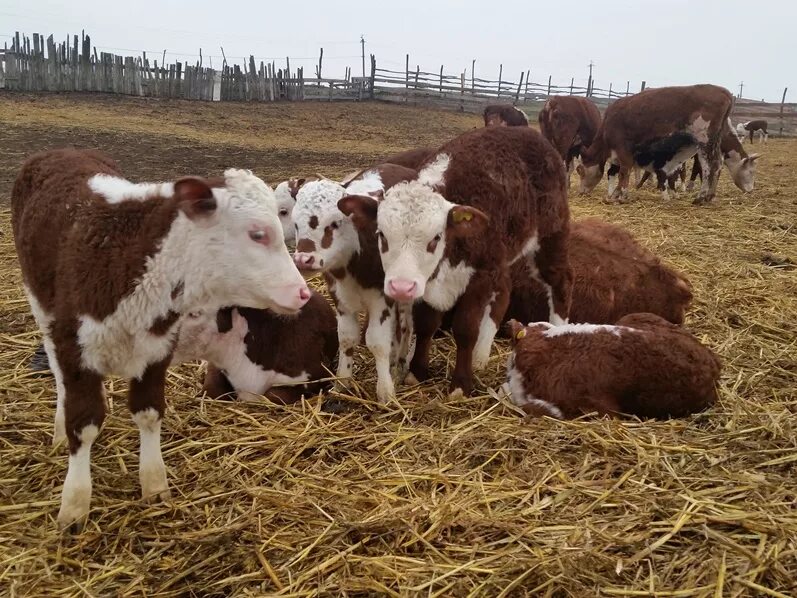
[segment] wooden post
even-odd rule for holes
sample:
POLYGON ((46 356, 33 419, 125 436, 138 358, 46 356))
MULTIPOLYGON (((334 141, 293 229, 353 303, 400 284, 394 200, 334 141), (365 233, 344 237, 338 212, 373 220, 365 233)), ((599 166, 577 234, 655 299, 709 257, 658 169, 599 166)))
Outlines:
POLYGON ((571 77, 571 81, 569 95, 573 96, 574 78, 575 77, 571 77))
POLYGON ((610 81, 610 84, 608 92, 609 99, 611 99, 612 93, 612 84, 610 81))
POLYGON ((441 65, 440 69, 439 88, 440 93, 444 92, 443 91, 443 65, 441 65))
POLYGON ((779 136, 783 138, 784 118, 784 110, 785 98, 787 93, 788 87, 786 87, 783 92, 782 99, 780 107, 779 120, 779 136))
POLYGON ((322 76, 322 70, 323 52, 323 48, 320 48, 320 54, 317 68, 316 69, 316 77, 320 80, 322 76))
POLYGON ((476 60, 474 59, 472 60, 471 77, 471 93, 475 93, 475 64, 476 60))
POLYGON ((551 84, 552 76, 550 75, 549 74, 547 92, 547 96, 550 97, 551 95, 551 84))
POLYGON ((416 68, 414 82, 414 88, 417 89, 418 87, 418 83, 420 70, 419 65, 416 65, 416 68))
POLYGON ((515 96, 515 102, 519 101, 520 91, 521 89, 523 84, 524 72, 521 71, 519 84, 518 85, 515 96))
MULTIPOLYGON (((405 69, 405 88, 408 89, 409 87, 409 54, 406 54, 405 69)), ((405 100, 406 102, 406 98, 405 96, 405 100)))
POLYGON ((503 67, 501 63, 499 66, 498 91, 497 92, 498 95, 499 100, 500 98, 501 89, 502 73, 503 67))
POLYGON ((371 61, 371 66, 370 91, 370 98, 373 99, 375 91, 374 89, 376 70, 376 62, 375 55, 371 53, 370 57, 371 61))
POLYGON ((289 79, 290 77, 290 64, 289 57, 286 57, 286 79, 289 79))
POLYGON ((646 81, 642 81, 641 86, 641 87, 640 91, 644 91, 646 87, 646 81))
POLYGON ((627 82, 626 94, 625 94, 626 96, 630 95, 630 81, 627 82))
POLYGON ((527 69, 526 74, 526 78, 524 92, 524 101, 525 101, 528 95, 528 89, 530 78, 530 69, 527 69))

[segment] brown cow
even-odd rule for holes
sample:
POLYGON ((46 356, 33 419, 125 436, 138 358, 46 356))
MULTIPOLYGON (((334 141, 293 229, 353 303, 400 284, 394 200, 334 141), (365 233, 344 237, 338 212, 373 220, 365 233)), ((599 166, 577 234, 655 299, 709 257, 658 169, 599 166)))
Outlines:
POLYGON ((629 175, 635 165, 651 171, 669 175, 683 162, 697 154, 706 174, 702 188, 695 201, 696 205, 714 199, 721 162, 720 142, 723 129, 728 126, 733 97, 727 89, 712 85, 696 85, 684 87, 669 87, 646 90, 638 94, 617 100, 607 108, 601 127, 592 145, 582 152, 582 164, 578 167, 582 192, 589 192, 601 179, 606 161, 610 162, 609 174, 609 200, 620 201, 626 200, 629 175))
MULTIPOLYGON (((569 321, 577 323, 611 324, 629 313, 646 312, 653 313, 675 324, 683 324, 685 312, 692 299, 691 285, 685 277, 664 264, 655 256, 639 244, 628 232, 616 225, 592 218, 571 223, 568 253, 574 276, 572 299, 569 321)), ((527 323, 548 320, 548 297, 546 291, 529 272, 528 265, 518 262, 512 266, 512 295, 505 317, 527 323)))
POLYGON ((625 316, 614 325, 568 324, 556 326, 541 322, 524 326, 513 320, 509 322, 514 348, 508 361, 506 391, 512 402, 531 415, 559 418, 572 418, 593 412, 603 415, 629 415, 646 418, 680 417, 703 410, 717 401, 716 387, 721 367, 718 357, 687 331, 653 314, 639 313, 625 316))
POLYGON ((436 151, 436 148, 426 147, 409 150, 389 156, 381 161, 382 164, 393 164, 416 170, 436 151))
POLYGON ((507 104, 500 104, 498 105, 488 105, 484 110, 483 115, 485 127, 494 126, 529 126, 528 120, 524 112, 514 106, 507 104))
MULTIPOLYGON (((744 192, 750 192, 755 188, 756 161, 761 155, 757 153, 748 155, 736 134, 731 129, 725 129, 721 141, 721 149, 724 162, 736 186, 744 192)), ((698 177, 702 180, 702 170, 699 159, 695 158, 690 179, 687 190, 692 190, 694 182, 698 177)))
POLYGON ((544 137, 550 141, 562 157, 565 162, 569 180, 575 158, 579 157, 583 149, 591 145, 600 126, 601 118, 600 112, 593 102, 586 98, 571 96, 557 96, 548 99, 540 112, 538 117, 540 130, 544 137))
POLYGON ((390 187, 381 202, 365 196, 345 197, 342 208, 359 218, 377 220, 386 296, 404 304, 415 303, 415 328, 418 343, 409 370, 418 381, 427 379, 431 337, 439 327, 444 311, 453 310, 452 327, 457 347, 457 358, 450 389, 469 393, 473 386, 473 368, 485 367, 494 337, 508 304, 511 285, 509 265, 520 260, 530 261, 551 299, 549 320, 562 323, 568 316, 572 278, 567 257, 569 218, 563 162, 552 146, 538 133, 529 127, 486 127, 462 135, 443 146, 420 169, 416 179, 390 187))

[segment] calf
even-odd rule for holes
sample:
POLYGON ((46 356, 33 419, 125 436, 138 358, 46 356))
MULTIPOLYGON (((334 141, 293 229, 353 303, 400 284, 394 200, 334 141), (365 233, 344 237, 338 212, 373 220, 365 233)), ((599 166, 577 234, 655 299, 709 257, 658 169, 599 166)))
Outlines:
POLYGON ((565 162, 569 180, 575 158, 579 157, 583 149, 591 145, 600 126, 601 118, 599 110, 590 99, 573 96, 556 96, 547 100, 538 116, 540 132, 556 149, 565 162))
POLYGON ((381 203, 369 197, 349 197, 343 207, 357 218, 376 220, 382 263, 385 270, 384 295, 403 304, 419 302, 415 309, 416 348, 409 371, 420 381, 427 379, 430 343, 445 311, 452 310, 452 328, 457 346, 457 357, 450 388, 468 393, 472 390, 473 367, 485 367, 494 337, 509 301, 510 283, 509 265, 520 260, 529 260, 531 274, 539 278, 549 298, 549 318, 556 323, 564 322, 568 313, 572 280, 567 258, 567 242, 569 219, 563 162, 555 150, 538 132, 526 127, 489 127, 466 133, 441 147, 421 168, 416 178, 388 188, 381 203))
POLYGON ((587 192, 594 188, 601 178, 607 159, 611 164, 609 171, 609 198, 616 201, 626 199, 629 174, 635 164, 655 173, 671 174, 679 164, 697 154, 706 175, 695 203, 709 202, 715 197, 718 176, 721 163, 720 140, 723 128, 726 126, 734 98, 727 89, 711 85, 695 85, 686 87, 668 87, 646 90, 638 94, 617 100, 606 109, 603 121, 592 145, 581 153, 582 163, 578 168, 582 192, 587 192))
MULTIPOLYGON (((612 324, 625 315, 638 312, 650 312, 676 324, 683 324, 685 312, 692 299, 691 285, 685 277, 664 264, 655 256, 643 247, 626 231, 618 226, 593 218, 572 223, 568 246, 569 259, 574 275, 574 281, 569 321, 579 323, 612 324)), ((510 303, 505 318, 527 323, 548 320, 548 304, 545 290, 530 273, 528 265, 517 261, 512 268, 512 290, 510 303)))
POLYGON ((425 147, 410 150, 389 156, 382 161, 383 164, 393 164, 416 170, 435 153, 436 148, 425 147))
POLYGON ((317 393, 327 386, 316 381, 329 377, 330 368, 338 350, 337 326, 334 312, 325 298, 314 291, 310 299, 297 316, 281 316, 264 309, 226 308, 213 312, 199 312, 190 314, 182 320, 173 362, 201 359, 209 362, 203 390, 212 398, 236 392, 239 398, 263 395, 277 402, 288 404, 317 393))
POLYGON ((722 366, 715 354, 687 331, 652 314, 639 313, 625 316, 614 325, 570 324, 559 326, 541 323, 524 326, 513 320, 509 322, 514 346, 508 362, 506 389, 512 401, 530 415, 560 418, 572 418, 589 413, 659 418, 680 417, 703 410, 717 401, 716 386, 722 366))
POLYGON ((400 370, 407 357, 410 319, 405 310, 399 323, 395 302, 383 293, 384 275, 377 245, 376 225, 366 219, 346 216, 352 212, 345 210, 349 194, 362 194, 370 198, 382 196, 385 190, 400 181, 416 176, 415 171, 394 165, 386 164, 362 171, 344 186, 329 180, 308 183, 299 191, 293 213, 297 239, 295 262, 301 271, 322 272, 338 312, 339 353, 337 375, 340 380, 352 377, 354 352, 359 340, 359 313, 364 311, 368 318, 365 341, 374 358, 377 372, 377 399, 384 403, 394 398, 395 392, 391 372, 391 362, 397 362, 400 370), (395 331, 403 326, 406 332, 398 345, 394 344, 395 331))
POLYGON ((318 180, 321 177, 306 177, 302 178, 292 178, 286 181, 281 182, 276 186, 274 191, 277 201, 278 215, 281 223, 286 244, 291 245, 295 244, 295 229, 291 215, 299 189, 308 181, 318 180))
POLYGON ((768 125, 767 121, 762 119, 753 120, 738 124, 736 128, 740 140, 742 140, 749 135, 750 142, 752 145, 754 138, 754 134, 757 130, 760 132, 761 142, 764 143, 768 140, 768 133, 767 129, 768 125))
POLYGON ((294 314, 310 299, 310 292, 287 252, 272 190, 248 171, 228 170, 220 181, 188 176, 173 183, 134 184, 122 178, 113 161, 98 152, 69 149, 40 153, 29 159, 20 170, 12 191, 12 225, 26 294, 41 333, 58 390, 54 440, 68 439, 70 456, 58 520, 61 527, 77 524, 88 514, 91 494, 90 450, 105 417, 103 377, 111 373, 129 378, 129 406, 141 434, 140 477, 144 499, 170 495, 160 448, 160 429, 164 407, 165 372, 171 360, 178 322, 183 314, 235 305, 272 309, 280 314, 294 314))
POLYGON ((483 115, 485 127, 494 126, 520 126, 529 127, 528 120, 524 112, 514 106, 507 104, 499 104, 497 105, 489 105, 483 110, 483 115))
MULTIPOLYGON (((736 186, 744 192, 750 192, 755 188, 756 160, 760 157, 759 153, 748 155, 739 139, 733 132, 729 124, 729 128, 723 131, 721 142, 721 149, 724 162, 736 186)), ((695 158, 689 183, 686 190, 691 190, 694 185, 694 181, 699 177, 702 183, 702 169, 699 160, 695 158)))

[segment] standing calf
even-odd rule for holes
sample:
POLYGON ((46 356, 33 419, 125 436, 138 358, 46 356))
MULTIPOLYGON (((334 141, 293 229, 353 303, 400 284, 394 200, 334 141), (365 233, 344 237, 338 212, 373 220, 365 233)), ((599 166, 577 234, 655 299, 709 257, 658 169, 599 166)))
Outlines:
POLYGON ((485 127, 494 126, 523 126, 527 127, 529 125, 528 120, 524 112, 514 106, 507 104, 499 104, 497 105, 489 105, 483 110, 483 115, 485 127))
POLYGON ((687 331, 652 314, 626 315, 614 325, 571 324, 558 326, 540 323, 524 326, 513 320, 509 322, 514 346, 507 367, 507 389, 513 402, 530 415, 572 418, 591 412, 614 415, 624 414, 642 417, 664 418, 684 416, 705 409, 717 400, 716 386, 720 371, 720 361, 711 350, 704 346, 687 331))
POLYGON ((296 313, 310 298, 310 291, 293 264, 285 245, 272 190, 248 171, 228 170, 219 182, 190 176, 171 183, 132 183, 122 178, 114 162, 97 152, 67 149, 40 153, 24 163, 12 190, 12 223, 26 295, 42 334, 58 392, 54 441, 67 437, 71 454, 57 521, 62 528, 81 521, 89 512, 91 492, 90 451, 105 417, 103 377, 112 373, 129 379, 129 406, 141 433, 140 479, 145 500, 170 495, 160 448, 161 421, 165 406, 164 387, 180 318, 191 311, 216 310, 228 304, 269 309, 286 314, 296 313))
POLYGON ((441 323, 443 311, 453 310, 452 329, 458 349, 450 389, 470 393, 473 383, 473 369, 486 366, 494 337, 509 302, 511 263, 528 259, 532 275, 538 278, 547 292, 550 321, 564 322, 568 314, 572 281, 567 256, 569 214, 563 162, 553 147, 537 132, 527 127, 488 127, 464 134, 445 145, 422 166, 416 178, 390 187, 381 202, 365 196, 346 198, 346 210, 360 219, 376 221, 384 276, 384 294, 403 304, 415 304, 416 349, 409 370, 419 382, 427 379, 430 341, 441 323))

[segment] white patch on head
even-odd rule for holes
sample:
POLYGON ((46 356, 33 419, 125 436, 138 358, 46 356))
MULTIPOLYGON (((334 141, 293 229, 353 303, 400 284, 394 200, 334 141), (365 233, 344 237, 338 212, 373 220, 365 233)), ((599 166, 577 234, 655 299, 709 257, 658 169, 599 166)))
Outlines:
MULTIPOLYGON (((377 216, 378 228, 387 242, 388 250, 381 254, 385 275, 385 293, 390 295, 390 283, 397 280, 416 284, 415 297, 425 296, 427 284, 445 251, 448 213, 454 205, 428 186, 417 180, 397 184, 386 191, 385 198, 379 205, 377 216), (428 251, 430 243, 435 246, 432 252, 428 251)), ((443 154, 445 164, 449 158, 443 154)))
POLYGON ((560 408, 552 403, 535 397, 525 391, 523 377, 521 373, 517 370, 514 364, 514 354, 512 354, 508 360, 507 369, 507 382, 504 386, 504 390, 512 402, 516 405, 522 408, 527 405, 536 407, 548 413, 552 418, 563 419, 563 414, 560 408))
POLYGON ((87 183, 90 189, 95 193, 103 196, 108 203, 115 204, 128 200, 143 201, 155 197, 172 197, 174 193, 174 183, 133 183, 123 178, 105 174, 97 174, 88 179, 87 183))
POLYGON ((755 159, 751 160, 748 156, 743 157, 739 152, 731 149, 724 157, 724 162, 728 170, 735 185, 744 192, 749 192, 753 191, 755 185, 756 165, 755 159))
POLYGON ((140 440, 139 475, 143 499, 159 496, 162 500, 168 498, 168 487, 166 471, 162 457, 160 441, 161 423, 161 417, 156 409, 150 407, 133 414, 132 418, 139 428, 140 440))
POLYGON ((155 335, 148 332, 155 322, 168 316, 170 312, 214 311, 228 305, 271 309, 280 313, 296 313, 307 301, 299 296, 301 291, 307 292, 306 283, 296 269, 284 243, 273 192, 264 182, 247 171, 231 170, 225 171, 226 187, 212 189, 218 205, 215 211, 194 221, 180 211, 160 245, 159 251, 147 259, 144 273, 127 296, 118 303, 113 313, 100 321, 88 315, 79 315, 78 341, 82 348, 83 366, 102 374, 112 373, 131 378, 140 377, 147 365, 165 359, 171 349, 177 330, 175 325, 164 335, 155 335), (249 236, 252 231, 266 231, 268 243, 256 242, 249 236), (173 290, 181 285, 183 293, 172 299, 173 290))
POLYGON ((450 162, 450 156, 444 152, 436 156, 433 161, 424 167, 418 174, 417 182, 430 187, 443 186, 446 172, 450 162))
POLYGON ((585 165, 582 163, 581 169, 576 169, 579 177, 579 189, 580 193, 588 193, 594 189, 600 182, 602 175, 601 164, 585 165))
POLYGON ((62 492, 60 509, 57 520, 60 527, 67 526, 86 517, 89 512, 92 490, 92 481, 90 467, 90 454, 92 445, 99 432, 98 426, 89 424, 76 433, 81 445, 76 452, 69 455, 68 469, 62 492))
POLYGON ((497 297, 497 293, 493 292, 488 302, 485 306, 479 326, 479 333, 473 351, 473 366, 475 370, 480 370, 487 366, 493 341, 498 329, 496 324, 490 315, 494 304, 497 297))
POLYGON ((710 121, 703 119, 702 115, 700 115, 688 126, 687 131, 700 143, 708 143, 708 132, 710 125, 710 121))
POLYGON ((632 332, 640 332, 632 328, 623 326, 607 325, 600 325, 579 323, 581 324, 555 324, 544 331, 543 336, 550 338, 571 334, 593 334, 603 332, 607 332, 619 337, 621 333, 632 332))
POLYGON ((354 254, 360 251, 359 236, 353 222, 338 209, 338 201, 349 192, 339 183, 330 180, 308 181, 298 192, 292 216, 296 231, 297 253, 312 258, 312 269, 326 271, 346 266, 354 254), (334 228, 331 246, 324 248, 322 244, 327 226, 334 228), (298 247, 303 240, 313 242, 314 249, 310 250, 298 247))
POLYGON ((350 181, 346 187, 346 193, 353 195, 377 195, 381 192, 384 192, 384 184, 382 180, 381 175, 378 170, 371 169, 364 172, 350 181))
POLYGON ((288 181, 283 181, 278 184, 274 191, 277 207, 278 217, 282 225, 283 233, 286 244, 293 244, 295 241, 295 230, 292 218, 292 211, 295 204, 295 199, 291 194, 290 186, 288 181))

